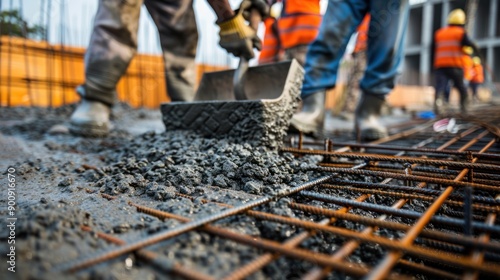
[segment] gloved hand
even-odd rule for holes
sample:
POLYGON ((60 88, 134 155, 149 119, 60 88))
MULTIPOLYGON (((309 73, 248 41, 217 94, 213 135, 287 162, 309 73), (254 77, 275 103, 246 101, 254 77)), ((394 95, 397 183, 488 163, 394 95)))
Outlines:
POLYGON ((256 30, 247 25, 243 16, 243 11, 248 10, 252 1, 246 0, 242 2, 242 4, 234 17, 228 20, 218 23, 220 30, 219 34, 220 38, 220 46, 236 56, 245 58, 248 60, 255 56, 253 49, 254 47, 261 51, 262 43, 256 34, 256 30))
POLYGON ((266 19, 269 16, 270 8, 266 0, 250 0, 251 4, 248 8, 244 8, 243 11, 243 16, 248 22, 250 19, 250 10, 255 9, 260 13, 262 20, 266 19))

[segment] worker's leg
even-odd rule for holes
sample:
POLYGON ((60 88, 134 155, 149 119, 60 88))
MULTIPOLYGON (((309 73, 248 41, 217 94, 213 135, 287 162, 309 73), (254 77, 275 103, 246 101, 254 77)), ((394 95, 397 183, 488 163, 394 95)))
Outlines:
POLYGON ((138 23, 142 0, 101 0, 95 17, 93 33, 85 57, 85 83, 76 89, 82 98, 81 102, 71 116, 69 130, 75 134, 85 136, 102 136, 107 134, 109 130, 109 118, 112 106, 116 99, 116 85, 127 68, 136 51, 138 23))
POLYGON ((306 57, 305 66, 305 75, 301 95, 303 103, 302 111, 294 115, 291 121, 291 128, 297 130, 310 134, 317 135, 319 131, 323 129, 325 113, 324 105, 326 93, 326 89, 334 86, 336 82, 338 67, 350 38, 353 33, 365 15, 368 9, 368 2, 359 0, 355 1, 336 1, 330 0, 326 12, 323 17, 319 32, 316 38, 309 47, 306 57))
POLYGON ((158 29, 164 58, 166 83, 167 92, 172 101, 190 101, 194 99, 194 87, 196 75, 195 58, 198 39, 198 35, 194 12, 192 5, 193 0, 145 0, 145 4, 150 14, 158 29))
POLYGON ((284 58, 285 60, 289 60, 296 59, 302 67, 303 66, 304 66, 306 56, 308 47, 308 45, 299 45, 285 50, 284 58))
POLYGON ((452 86, 450 81, 448 80, 446 84, 446 86, 444 92, 444 99, 445 103, 448 103, 449 101, 451 90, 452 86))
POLYGON ((345 113, 350 113, 350 114, 354 113, 356 107, 360 96, 359 91, 359 83, 361 79, 366 68, 366 51, 360 51, 352 55, 353 59, 352 63, 353 63, 351 74, 349 78, 346 91, 347 93, 346 99, 342 111, 345 113))
POLYGON ((470 84, 469 85, 472 92, 472 98, 473 102, 475 102, 479 101, 478 94, 477 95, 479 84, 474 82, 470 82, 470 84))
POLYGON ((448 77, 453 81, 454 87, 456 87, 459 92, 460 96, 460 105, 461 111, 462 113, 466 113, 468 108, 468 97, 467 88, 464 82, 464 76, 463 69, 461 68, 448 68, 446 69, 448 77))
POLYGON ((448 104, 451 88, 450 79, 447 74, 446 70, 442 68, 436 69, 435 74, 435 86, 434 109, 434 113, 437 115, 444 113, 443 111, 446 111, 446 105, 448 104))
POLYGON ((80 92, 84 98, 99 101, 111 106, 115 102, 116 96, 115 86, 125 72, 132 58, 136 52, 138 23, 140 14, 140 8, 142 4, 142 0, 130 0, 126 1, 118 0, 100 0, 99 6, 94 23, 94 27, 90 42, 85 55, 85 81, 84 92, 80 92))
POLYGON ((386 1, 370 0, 370 10, 371 18, 369 27, 367 49, 367 66, 365 74, 360 83, 360 87, 362 91, 362 95, 356 109, 356 115, 355 128, 362 138, 369 140, 377 139, 386 136, 387 132, 386 128, 379 123, 379 117, 385 100, 385 96, 394 88, 396 76, 399 74, 404 55, 403 51, 405 42, 405 37, 408 19, 408 15, 409 7, 408 0, 396 0, 386 1))
POLYGON ((368 5, 367 1, 346 1, 336 1, 330 0, 328 4, 327 9, 323 17, 319 32, 316 38, 309 47, 306 57, 305 66, 305 74, 301 97, 304 99, 310 95, 315 93, 335 86, 339 65, 351 36, 364 17, 368 9, 368 5))

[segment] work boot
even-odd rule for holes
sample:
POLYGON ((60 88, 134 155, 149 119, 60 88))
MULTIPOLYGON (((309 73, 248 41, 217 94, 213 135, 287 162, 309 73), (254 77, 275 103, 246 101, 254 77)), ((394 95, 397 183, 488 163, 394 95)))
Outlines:
POLYGON ((320 133, 323 129, 325 114, 325 106, 324 108, 326 94, 326 90, 322 90, 311 95, 303 99, 302 106, 302 110, 298 113, 294 114, 291 120, 291 130, 301 131, 307 135, 311 135, 314 137, 319 137, 320 133))
POLYGON ((434 111, 435 115, 440 115, 446 112, 447 110, 446 102, 444 99, 443 94, 439 93, 436 93, 435 99, 434 102, 434 111))
POLYGON ((367 94, 362 93, 355 112, 355 131, 358 138, 369 141, 373 140, 377 140, 388 136, 387 130, 379 121, 380 116, 382 108, 385 102, 385 98, 367 94))
POLYGON ((463 114, 467 114, 469 107, 469 98, 468 94, 466 94, 460 97, 460 105, 461 113, 463 114))
POLYGON ((99 137, 106 136, 109 132, 110 124, 109 117, 110 119, 111 108, 107 105, 98 101, 89 100, 82 98, 81 101, 71 116, 70 119, 69 129, 71 133, 81 136, 88 137, 99 137))

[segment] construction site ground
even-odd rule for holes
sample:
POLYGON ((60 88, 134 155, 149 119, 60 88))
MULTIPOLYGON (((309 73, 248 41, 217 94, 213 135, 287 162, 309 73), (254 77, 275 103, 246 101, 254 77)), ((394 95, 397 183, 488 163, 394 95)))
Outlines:
MULTIPOLYGON (((0 164, 1 176, 0 213, 4 218, 15 218, 15 245, 9 243, 11 231, 3 222, 0 232, 0 279, 137 279, 206 278, 219 279, 230 276, 239 269, 267 252, 271 252, 274 259, 249 274, 249 279, 299 279, 329 265, 339 268, 326 274, 329 279, 357 278, 370 272, 388 255, 398 251, 389 245, 367 242, 343 259, 330 261, 324 256, 332 254, 347 240, 332 231, 310 236, 298 247, 318 254, 313 258, 298 249, 290 252, 271 242, 243 246, 237 237, 222 233, 214 234, 210 227, 223 227, 238 235, 260 238, 280 243, 310 229, 274 220, 258 219, 253 215, 231 215, 223 219, 216 219, 209 225, 151 243, 147 251, 125 246, 179 227, 188 220, 152 216, 137 206, 148 207, 198 222, 239 205, 255 202, 267 197, 273 198, 251 209, 279 216, 296 218, 305 221, 319 221, 320 213, 310 214, 289 206, 292 201, 330 209, 330 203, 312 199, 312 194, 302 193, 301 200, 286 192, 327 175, 327 170, 314 171, 327 156, 319 154, 302 155, 285 151, 272 151, 242 143, 228 143, 223 140, 202 139, 189 132, 165 132, 159 110, 131 109, 125 104, 120 104, 113 109, 113 130, 107 138, 83 138, 73 136, 64 128, 75 105, 52 108, 0 108, 0 164), (108 259, 81 264, 111 250, 122 248, 122 252, 108 259), (15 251, 15 273, 8 271, 11 249, 15 251), (15 196, 15 210, 9 209, 9 195, 15 196), (9 178, 13 178, 13 193, 8 194, 9 178), (353 264, 342 269, 343 262, 353 264), (279 254, 288 254, 280 259, 279 254)), ((426 258, 420 256, 399 261, 386 277, 393 278, 399 275, 430 279, 471 272, 457 262, 449 261, 448 268, 461 267, 457 271, 442 268, 438 271, 411 269, 409 262, 439 270, 439 266, 418 260, 426 258)), ((332 142, 354 142, 351 120, 328 115, 325 134, 332 142)), ((418 118, 420 113, 394 109, 382 119, 390 128, 391 135, 399 132, 399 124, 415 122, 404 128, 408 130, 434 120, 418 118)), ((357 192, 352 190, 330 189, 325 195, 355 200, 357 192)), ((404 239, 406 230, 384 229, 378 234, 389 240, 404 239)), ((498 263, 494 266, 480 266, 479 277, 485 279, 498 274, 498 263)), ((493 101, 487 104, 475 104, 473 110, 478 113, 487 109, 498 114, 499 104, 493 101)), ((404 209, 424 212, 431 204, 417 199, 404 209)), ((369 198, 370 202, 390 205, 398 200, 393 197, 379 195, 369 198)), ((367 175, 351 173, 341 177, 347 180, 363 181, 367 175)), ((342 227, 361 232, 360 228, 351 221, 339 221, 342 227)), ((413 226, 406 218, 397 217, 394 221, 413 226)), ((285 145, 296 147, 298 136, 285 145)), ((490 241, 498 248, 498 234, 490 241)), ((492 159, 485 168, 498 163, 498 159, 492 159)), ((495 250, 487 263, 499 256, 495 250)), ((408 140, 408 147, 422 139, 408 140)), ((493 146, 497 155, 499 147, 497 141, 493 146)), ((304 143, 314 140, 304 137, 304 143)), ((366 181, 376 183, 375 177, 366 181)), ((483 195, 495 199, 494 195, 483 195)))

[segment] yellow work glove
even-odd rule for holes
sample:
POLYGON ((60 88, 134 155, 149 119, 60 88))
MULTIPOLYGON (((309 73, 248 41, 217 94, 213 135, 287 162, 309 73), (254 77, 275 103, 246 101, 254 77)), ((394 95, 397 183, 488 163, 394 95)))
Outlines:
POLYGON ((253 48, 261 49, 262 44, 256 33, 256 31, 247 24, 243 16, 243 11, 247 9, 251 5, 251 1, 243 1, 239 9, 234 17, 228 20, 218 23, 220 30, 219 34, 220 38, 220 46, 237 57, 243 57, 249 60, 255 56, 253 48))

